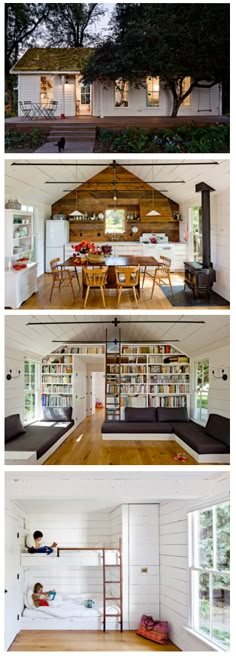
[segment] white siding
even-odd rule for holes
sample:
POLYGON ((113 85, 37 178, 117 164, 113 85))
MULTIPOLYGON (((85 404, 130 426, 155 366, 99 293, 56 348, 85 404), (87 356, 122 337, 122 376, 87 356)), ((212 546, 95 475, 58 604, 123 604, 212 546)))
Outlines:
MULTIPOLYGON (((40 75, 18 75, 18 102, 30 101, 36 103, 40 102, 40 75)), ((18 109, 18 114, 21 115, 20 105, 18 109)))
MULTIPOLYGON (((163 83, 161 83, 160 92, 160 103, 158 108, 146 107, 146 90, 143 86, 136 90, 135 87, 129 86, 128 107, 119 108, 115 106, 115 99, 114 83, 105 86, 97 83, 94 86, 95 91, 93 109, 95 116, 170 116, 172 109, 172 94, 166 90, 163 83)), ((179 110, 179 116, 188 116, 195 115, 199 116, 210 115, 221 115, 221 91, 218 84, 209 90, 201 89, 194 89, 191 95, 191 103, 189 107, 181 106, 179 110)))
POLYGON ((132 504, 128 506, 128 552, 129 570, 128 574, 129 578, 129 626, 130 630, 138 628, 142 614, 152 615, 157 620, 159 616, 159 508, 158 504, 132 504), (147 572, 141 571, 145 568, 147 572))
MULTIPOLYGON (((164 620, 168 620, 170 638, 182 651, 215 651, 215 648, 206 647, 205 643, 188 632, 184 627, 188 627, 188 610, 189 606, 188 591, 188 534, 187 515, 188 511, 194 509, 194 502, 185 500, 186 501, 169 501, 160 504, 160 619, 164 620)), ((216 487, 215 494, 223 497, 227 496, 229 492, 228 488, 229 482, 225 479, 216 487)), ((213 503, 217 501, 217 497, 210 497, 208 503, 213 503)), ((195 506, 199 507, 199 503, 195 502, 195 506)), ((204 504, 208 502, 207 498, 204 502, 204 504)))
POLYGON ((194 374, 195 366, 197 362, 206 358, 209 359, 209 365, 210 379, 208 403, 209 405, 209 413, 215 413, 226 417, 230 417, 230 350, 227 346, 200 354, 197 358, 191 360, 191 387, 192 391, 191 398, 191 414, 193 417, 194 405, 193 389, 194 387, 194 374), (214 378, 212 371, 215 371, 215 375, 220 376, 222 368, 224 370, 228 377, 227 381, 222 380, 222 377, 214 378))

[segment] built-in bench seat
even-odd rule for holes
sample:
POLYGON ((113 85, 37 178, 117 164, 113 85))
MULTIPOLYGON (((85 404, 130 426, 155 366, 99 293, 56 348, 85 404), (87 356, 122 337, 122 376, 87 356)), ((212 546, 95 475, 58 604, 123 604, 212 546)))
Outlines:
POLYGON ((220 463, 229 464, 230 455, 230 419, 216 414, 210 414, 207 425, 203 427, 189 419, 186 408, 133 408, 127 407, 125 410, 125 419, 120 421, 105 421, 102 426, 102 439, 107 440, 174 440, 200 463, 208 462, 211 463, 220 463))
POLYGON ((50 408, 42 408, 42 419, 25 426, 22 425, 19 413, 5 418, 5 458, 7 464, 25 463, 34 464, 40 464, 46 460, 70 434, 74 426, 74 420, 72 420, 72 408, 50 408), (27 453, 31 455, 30 459, 27 457, 27 453))

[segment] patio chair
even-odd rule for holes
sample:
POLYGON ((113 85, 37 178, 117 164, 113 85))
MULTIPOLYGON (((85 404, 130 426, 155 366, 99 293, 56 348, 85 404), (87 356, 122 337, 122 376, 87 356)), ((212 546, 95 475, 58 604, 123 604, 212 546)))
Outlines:
POLYGON ((134 297, 137 308, 138 306, 138 301, 137 297, 136 288, 139 282, 140 273, 140 269, 139 265, 137 266, 131 266, 127 267, 123 266, 115 266, 116 283, 118 292, 118 308, 120 304, 121 295, 122 291, 129 289, 133 290, 134 297))
POLYGON ((93 268, 85 268, 83 269, 85 283, 87 286, 84 303, 84 307, 86 307, 87 302, 91 287, 92 288, 100 288, 103 304, 104 309, 105 307, 105 299, 104 292, 108 267, 104 266, 105 267, 93 268))
POLYGON ((31 101, 24 101, 24 103, 21 101, 19 101, 19 103, 20 109, 23 115, 23 120, 27 120, 28 119, 32 120, 33 116, 31 115, 32 111, 32 105, 31 101))
POLYGON ((143 277, 142 288, 147 274, 153 281, 151 296, 151 299, 153 296, 155 284, 161 285, 159 284, 169 284, 171 291, 173 297, 173 290, 172 286, 170 273, 171 265, 171 259, 164 256, 160 256, 160 260, 158 265, 153 272, 148 271, 145 269, 143 277), (164 281, 167 280, 167 283, 164 281))
POLYGON ((60 258, 55 258, 50 261, 50 266, 53 278, 50 296, 48 301, 51 301, 52 296, 54 288, 59 288, 59 292, 63 285, 67 287, 70 286, 75 301, 75 296, 72 279, 71 273, 68 269, 64 269, 62 265, 60 265, 60 258))

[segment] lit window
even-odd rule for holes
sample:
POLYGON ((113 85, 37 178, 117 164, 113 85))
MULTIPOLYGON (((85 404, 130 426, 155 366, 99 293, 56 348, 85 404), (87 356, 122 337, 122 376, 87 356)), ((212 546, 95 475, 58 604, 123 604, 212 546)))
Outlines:
MULTIPOLYGON (((182 95, 184 95, 186 93, 190 86, 191 82, 191 77, 185 77, 182 81, 182 95)), ((189 107, 191 104, 191 94, 189 94, 185 99, 182 104, 185 107, 189 107)))
POLYGON ((39 363, 25 358, 24 363, 24 419, 25 423, 36 420, 38 417, 38 409, 40 394, 40 382, 39 378, 40 368, 39 363))
POLYGON ((160 94, 160 78, 158 77, 149 77, 146 79, 147 93, 147 106, 150 107, 157 107, 159 106, 160 94))
POLYGON ((40 99, 42 103, 45 103, 54 99, 53 80, 53 76, 41 76, 40 81, 40 99))
POLYGON ((120 79, 115 81, 115 107, 128 107, 128 91, 129 85, 127 81, 120 79))
POLYGON ((105 219, 105 232, 107 233, 120 234, 125 232, 125 210, 123 209, 117 209, 116 208, 112 209, 106 210, 105 219))
POLYGON ((209 360, 205 359, 197 362, 195 372, 195 418, 202 422, 206 423, 208 418, 208 406, 209 384, 209 360))
POLYGON ((207 508, 189 513, 189 570, 190 592, 190 627, 198 633, 205 637, 219 647, 228 650, 230 643, 230 507, 228 501, 207 508))

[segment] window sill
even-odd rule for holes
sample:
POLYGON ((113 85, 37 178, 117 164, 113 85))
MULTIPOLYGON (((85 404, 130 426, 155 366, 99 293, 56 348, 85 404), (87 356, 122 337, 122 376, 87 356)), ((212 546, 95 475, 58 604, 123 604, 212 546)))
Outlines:
POLYGON ((224 651, 228 651, 228 649, 227 649, 222 646, 221 647, 212 642, 205 637, 204 636, 193 629, 189 627, 186 626, 184 627, 185 631, 189 632, 192 636, 196 638, 209 647, 211 647, 212 650, 218 652, 224 651))

